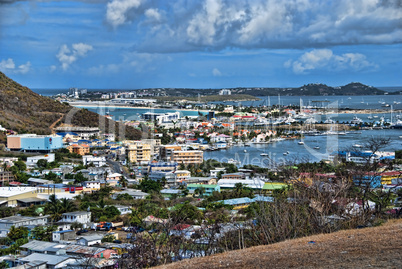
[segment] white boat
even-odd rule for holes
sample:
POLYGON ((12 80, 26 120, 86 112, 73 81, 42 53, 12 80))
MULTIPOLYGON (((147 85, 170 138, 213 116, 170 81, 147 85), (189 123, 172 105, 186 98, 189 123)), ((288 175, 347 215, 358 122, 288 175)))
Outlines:
POLYGON ((303 141, 299 141, 298 144, 300 145, 304 145, 304 142, 303 141))
POLYGON ((317 150, 321 148, 319 146, 315 146, 315 147, 313 148, 317 150))
POLYGON ((283 155, 286 156, 289 154, 286 152, 284 152, 283 155))
POLYGON ((260 156, 268 156, 268 154, 266 153, 261 153, 260 156))
POLYGON ((244 153, 247 153, 247 151, 248 150, 244 149, 244 153))
POLYGON ((360 124, 364 122, 359 118, 356 116, 355 115, 351 121, 352 124, 360 124))
POLYGON ((227 163, 232 164, 241 164, 241 162, 233 159, 229 159, 227 163))
POLYGON ((371 120, 372 118, 373 120, 373 116, 369 115, 371 116, 366 117, 371 120))
POLYGON ((356 148, 362 148, 363 146, 359 144, 354 144, 353 147, 356 148))

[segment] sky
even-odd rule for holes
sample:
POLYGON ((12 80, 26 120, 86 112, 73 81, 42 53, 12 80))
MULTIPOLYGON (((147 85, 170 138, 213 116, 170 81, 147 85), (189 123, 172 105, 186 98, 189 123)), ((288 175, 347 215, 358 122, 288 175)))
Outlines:
POLYGON ((21 84, 34 89, 63 89, 73 87, 93 89, 127 89, 176 87, 181 88, 278 87, 296 87, 311 83, 322 83, 332 86, 340 86, 352 82, 359 82, 376 87, 391 86, 402 86, 402 0, 183 0, 72 0, 68 1, 26 0, 0 0, 0 70, 21 84))

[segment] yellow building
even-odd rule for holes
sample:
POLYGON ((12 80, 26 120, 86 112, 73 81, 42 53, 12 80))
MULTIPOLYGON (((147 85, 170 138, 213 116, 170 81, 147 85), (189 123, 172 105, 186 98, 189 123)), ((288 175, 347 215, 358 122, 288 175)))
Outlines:
POLYGON ((203 151, 198 150, 180 151, 182 150, 178 151, 173 150, 171 158, 171 161, 177 162, 179 164, 199 164, 203 162, 203 151))
POLYGON ((147 163, 151 161, 151 145, 149 144, 144 143, 140 141, 135 141, 135 143, 129 145, 127 151, 128 158, 130 162, 137 163, 147 163))

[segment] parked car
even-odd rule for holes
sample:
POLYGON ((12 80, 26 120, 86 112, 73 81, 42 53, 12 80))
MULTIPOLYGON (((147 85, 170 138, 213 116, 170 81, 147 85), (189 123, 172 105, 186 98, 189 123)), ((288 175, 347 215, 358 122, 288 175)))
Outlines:
POLYGON ((82 229, 76 232, 77 235, 81 235, 82 233, 86 233, 89 231, 86 229, 82 229))

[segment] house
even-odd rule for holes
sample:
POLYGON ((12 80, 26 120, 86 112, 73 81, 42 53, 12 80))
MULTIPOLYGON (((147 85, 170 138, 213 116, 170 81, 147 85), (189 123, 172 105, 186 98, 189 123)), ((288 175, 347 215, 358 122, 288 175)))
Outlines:
POLYGON ((144 198, 150 194, 143 192, 139 190, 128 189, 120 192, 116 192, 112 193, 112 198, 115 199, 121 194, 127 194, 131 196, 135 199, 146 199, 144 198))
POLYGON ((107 175, 106 179, 107 181, 112 180, 119 181, 123 175, 119 173, 114 173, 107 175))
POLYGON ((119 205, 113 205, 120 211, 121 215, 130 214, 132 213, 131 207, 127 206, 119 205))
POLYGON ((258 189, 260 190, 264 188, 265 182, 260 179, 256 178, 250 179, 223 179, 223 178, 219 180, 217 184, 219 185, 221 189, 234 189, 236 185, 236 184, 240 183, 247 187, 254 189, 258 189))
POLYGON ((28 180, 28 184, 33 187, 45 184, 53 184, 53 181, 45 180, 46 179, 34 178, 29 178, 28 180))
POLYGON ((217 178, 215 177, 189 177, 186 181, 185 183, 190 184, 196 183, 203 184, 216 184, 217 182, 217 178))
POLYGON ((74 240, 76 237, 76 232, 72 230, 64 230, 60 231, 56 231, 52 232, 52 241, 55 242, 65 241, 74 240))
POLYGON ((34 253, 30 255, 23 258, 19 259, 20 264, 35 263, 39 261, 44 262, 42 261, 46 262, 46 267, 47 269, 51 269, 64 268, 68 263, 73 262, 76 260, 72 257, 67 255, 54 255, 38 253, 34 253))
POLYGON ((243 173, 228 173, 226 174, 222 174, 221 179, 236 180, 240 180, 245 179, 245 174, 243 173))
POLYGON ((83 211, 74 211, 76 212, 63 213, 60 222, 65 222, 72 223, 76 222, 80 223, 84 225, 84 227, 87 227, 88 223, 92 222, 91 221, 91 212, 83 211))
POLYGON ((166 198, 170 198, 174 196, 180 196, 181 194, 181 190, 177 189, 164 189, 160 191, 161 195, 166 198))
POLYGON ((0 237, 7 237, 7 235, 11 227, 12 226, 17 227, 15 228, 20 227, 25 226, 23 227, 34 226, 44 226, 47 224, 48 220, 48 215, 44 216, 35 217, 21 216, 15 216, 5 217, 1 219, 0 220, 0 237))
POLYGON ((218 173, 220 172, 225 173, 225 171, 226 171, 224 167, 222 168, 218 167, 212 170, 210 170, 210 177, 218 177, 218 173))
POLYGON ((188 184, 187 186, 187 190, 188 188, 190 194, 192 194, 196 191, 195 190, 200 188, 204 189, 204 193, 203 194, 204 196, 208 196, 212 194, 215 191, 220 192, 220 186, 215 184, 188 184))
POLYGON ((83 158, 83 164, 86 165, 93 163, 95 167, 101 167, 106 165, 106 157, 95 157, 91 155, 84 155, 83 158))
POLYGON ((84 246, 90 246, 98 244, 101 244, 101 241, 104 236, 103 234, 91 234, 93 235, 81 236, 76 239, 77 244, 84 246))
POLYGON ((98 180, 94 181, 86 181, 82 183, 83 187, 87 188, 88 189, 95 190, 99 190, 101 186, 101 182, 98 180))
POLYGON ((71 152, 69 153, 74 153, 82 156, 90 153, 90 146, 86 144, 80 144, 82 145, 77 144, 73 144, 67 147, 67 149, 71 152))
POLYGON ((191 175, 190 171, 186 170, 176 170, 174 173, 176 177, 176 182, 183 182, 187 180, 191 175))

